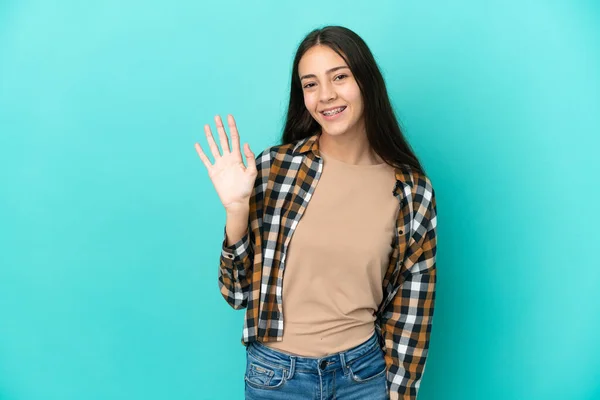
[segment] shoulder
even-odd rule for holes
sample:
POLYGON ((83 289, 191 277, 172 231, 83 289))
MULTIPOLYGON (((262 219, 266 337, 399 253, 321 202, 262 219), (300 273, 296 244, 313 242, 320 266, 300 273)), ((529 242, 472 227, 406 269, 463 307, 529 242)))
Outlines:
POLYGON ((292 156, 294 152, 295 145, 293 144, 276 145, 265 148, 262 152, 260 152, 257 158, 261 157, 265 157, 273 159, 275 158, 279 158, 287 156, 292 156))
POLYGON ((282 163, 291 162, 295 157, 303 155, 298 150, 309 138, 305 138, 286 144, 273 145, 266 148, 256 156, 257 168, 259 169, 270 168, 275 163, 281 164, 282 163))
POLYGON ((430 192, 430 193, 434 191, 433 184, 430 178, 424 173, 406 164, 402 164, 400 167, 396 168, 396 174, 398 179, 403 183, 411 187, 413 192, 430 192))
POLYGON ((401 181, 404 184, 409 186, 412 196, 412 200, 415 208, 419 208, 423 207, 427 209, 431 208, 435 208, 436 204, 434 187, 431 179, 424 173, 408 165, 404 164, 396 170, 397 179, 401 181))

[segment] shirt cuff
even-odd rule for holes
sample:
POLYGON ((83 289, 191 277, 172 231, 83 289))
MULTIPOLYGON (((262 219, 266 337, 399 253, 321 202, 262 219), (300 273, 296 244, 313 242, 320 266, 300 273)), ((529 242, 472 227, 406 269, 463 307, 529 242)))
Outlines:
POLYGON ((243 260, 249 256, 250 247, 249 232, 246 233, 240 240, 233 244, 229 246, 226 245, 227 241, 226 233, 226 229, 224 229, 224 237, 222 245, 222 257, 226 260, 233 262, 237 262, 243 260))

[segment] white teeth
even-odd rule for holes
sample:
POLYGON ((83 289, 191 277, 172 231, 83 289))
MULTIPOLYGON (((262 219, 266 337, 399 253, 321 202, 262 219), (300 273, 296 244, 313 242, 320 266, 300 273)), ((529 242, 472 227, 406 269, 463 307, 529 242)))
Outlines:
POLYGON ((339 108, 332 110, 328 111, 324 111, 323 114, 327 116, 331 116, 336 114, 344 110, 345 107, 339 107, 339 108))

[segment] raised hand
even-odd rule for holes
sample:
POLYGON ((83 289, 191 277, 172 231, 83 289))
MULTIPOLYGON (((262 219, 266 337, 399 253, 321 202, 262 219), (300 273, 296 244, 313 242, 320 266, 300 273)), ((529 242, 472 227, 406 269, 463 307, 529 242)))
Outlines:
POLYGON ((221 118, 217 115, 215 119, 222 151, 222 155, 212 135, 210 127, 207 123, 204 127, 209 147, 214 158, 214 164, 211 163, 199 144, 195 143, 197 153, 207 169, 210 178, 225 209, 231 211, 247 208, 257 174, 254 154, 247 143, 244 144, 244 151, 247 166, 245 166, 241 155, 239 134, 233 116, 229 114, 227 119, 231 138, 231 149, 221 118))

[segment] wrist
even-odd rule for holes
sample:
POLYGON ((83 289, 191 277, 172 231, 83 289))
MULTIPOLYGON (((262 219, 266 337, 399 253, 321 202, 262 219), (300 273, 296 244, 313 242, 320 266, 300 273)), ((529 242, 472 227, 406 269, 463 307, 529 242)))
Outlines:
POLYGON ((249 203, 243 204, 245 203, 241 203, 239 204, 227 205, 229 206, 225 207, 226 215, 229 216, 235 217, 241 215, 245 215, 249 214, 249 203))

